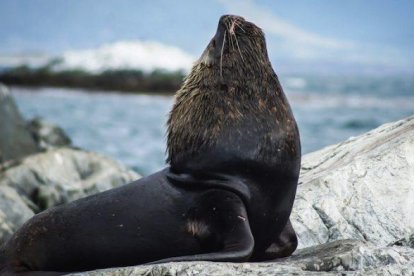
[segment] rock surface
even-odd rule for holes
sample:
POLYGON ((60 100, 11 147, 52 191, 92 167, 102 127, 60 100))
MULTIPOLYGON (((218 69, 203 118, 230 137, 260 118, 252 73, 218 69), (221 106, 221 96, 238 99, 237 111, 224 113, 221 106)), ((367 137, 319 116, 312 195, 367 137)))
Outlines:
POLYGON ((19 112, 13 98, 12 98, 8 89, 4 85, 0 84, 0 162, 22 157, 39 151, 39 150, 30 132, 26 128, 26 124, 19 112))
POLYGON ((13 164, 0 171, 0 221, 0 245, 15 230, 35 212, 60 204, 75 200, 83 197, 119 186, 139 178, 138 174, 118 164, 112 160, 94 153, 68 148, 60 148, 26 157, 17 164, 13 164), (9 202, 3 202, 2 198, 8 198, 9 202))
POLYGON ((303 158, 300 184, 291 218, 298 235, 301 249, 297 250, 293 256, 273 262, 265 263, 228 263, 194 262, 172 263, 108 269, 75 274, 79 276, 106 275, 104 276, 121 275, 283 275, 287 274, 306 275, 414 275, 414 251, 413 247, 414 219, 414 156, 414 116, 400 121, 384 125, 361 136, 307 155, 303 158))
POLYGON ((26 221, 34 215, 33 210, 28 207, 25 201, 13 188, 6 186, 0 186, 0 244, 4 241, 10 236, 26 221))
POLYGON ((414 116, 400 121, 387 124, 358 137, 304 156, 302 164, 300 183, 291 218, 295 229, 298 233, 300 247, 306 247, 342 239, 357 239, 370 241, 378 245, 386 245, 404 237, 414 231, 414 116))
POLYGON ((74 276, 94 276, 103 275, 108 276, 137 275, 345 275, 410 275, 414 273, 414 249, 407 247, 379 247, 366 242, 351 240, 343 240, 299 250, 292 256, 275 262, 261 263, 240 263, 190 262, 135 266, 136 267, 116 268, 80 273, 67 274, 74 276))

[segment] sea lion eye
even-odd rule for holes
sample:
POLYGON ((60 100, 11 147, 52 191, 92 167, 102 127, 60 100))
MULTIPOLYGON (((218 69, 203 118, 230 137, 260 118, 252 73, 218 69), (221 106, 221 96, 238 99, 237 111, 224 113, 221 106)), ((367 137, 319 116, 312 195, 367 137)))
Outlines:
POLYGON ((214 38, 212 41, 212 46, 215 47, 216 47, 216 40, 214 38))

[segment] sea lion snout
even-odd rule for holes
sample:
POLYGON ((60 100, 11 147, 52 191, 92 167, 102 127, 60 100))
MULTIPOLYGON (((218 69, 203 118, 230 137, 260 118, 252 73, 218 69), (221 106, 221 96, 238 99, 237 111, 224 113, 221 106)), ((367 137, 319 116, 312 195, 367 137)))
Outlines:
POLYGON ((219 20, 218 27, 216 33, 214 37, 216 46, 219 46, 219 49, 223 44, 223 40, 228 39, 230 35, 235 35, 236 30, 236 26, 241 26, 246 22, 244 18, 239 16, 233 15, 223 15, 219 20))
POLYGON ((231 35, 235 35, 236 29, 235 25, 239 26, 246 22, 244 18, 239 16, 233 15, 223 15, 219 20, 217 31, 204 52, 201 57, 201 62, 208 67, 211 67, 215 62, 220 60, 222 56, 225 52, 229 51, 229 46, 225 44, 229 42, 229 40, 231 35))
POLYGON ((212 39, 203 53, 200 59, 201 63, 208 67, 212 67, 220 58, 223 53, 223 48, 225 43, 226 29, 223 25, 219 23, 216 33, 212 39))

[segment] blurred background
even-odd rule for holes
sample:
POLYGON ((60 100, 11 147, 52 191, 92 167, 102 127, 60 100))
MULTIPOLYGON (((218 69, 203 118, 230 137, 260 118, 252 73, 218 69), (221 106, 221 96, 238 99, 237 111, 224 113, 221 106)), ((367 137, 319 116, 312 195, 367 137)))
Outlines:
POLYGON ((165 123, 173 101, 173 96, 193 63, 201 54, 215 32, 219 17, 224 14, 237 14, 261 27, 266 35, 269 55, 273 66, 280 79, 299 125, 304 154, 346 140, 385 123, 397 120, 414 114, 414 18, 412 14, 414 2, 408 0, 392 1, 333 1, 325 0, 257 1, 249 0, 177 1, 161 0, 143 1, 121 0, 81 1, 43 0, 39 1, 1 0, 0 6, 0 82, 8 85, 21 111, 26 118, 40 116, 61 126, 71 137, 74 145, 108 155, 146 175, 165 166, 165 123))

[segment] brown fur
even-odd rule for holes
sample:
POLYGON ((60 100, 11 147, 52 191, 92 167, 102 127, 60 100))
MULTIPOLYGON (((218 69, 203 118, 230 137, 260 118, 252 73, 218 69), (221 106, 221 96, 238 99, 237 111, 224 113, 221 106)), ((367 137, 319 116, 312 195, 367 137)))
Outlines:
POLYGON ((290 152, 296 154, 300 147, 298 143, 292 143, 298 135, 295 120, 290 120, 293 116, 277 77, 272 68, 268 57, 264 35, 260 28, 240 17, 227 18, 226 28, 222 54, 219 60, 211 57, 211 52, 216 42, 212 40, 200 59, 196 62, 181 88, 177 93, 175 102, 168 121, 168 132, 167 147, 168 155, 167 162, 170 162, 172 167, 189 158, 201 150, 214 146, 220 133, 225 129, 233 129, 234 135, 243 135, 246 130, 236 128, 238 122, 249 116, 255 118, 263 136, 260 150, 261 154, 257 158, 267 162, 275 150, 268 146, 283 133, 291 137, 282 141, 278 146, 278 150, 286 149, 290 152))

